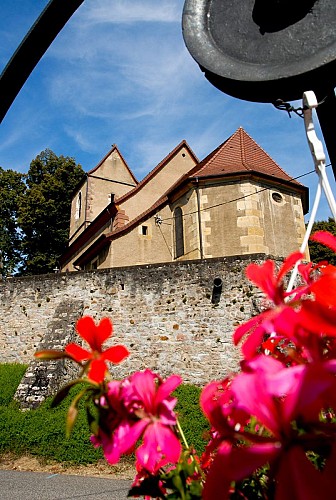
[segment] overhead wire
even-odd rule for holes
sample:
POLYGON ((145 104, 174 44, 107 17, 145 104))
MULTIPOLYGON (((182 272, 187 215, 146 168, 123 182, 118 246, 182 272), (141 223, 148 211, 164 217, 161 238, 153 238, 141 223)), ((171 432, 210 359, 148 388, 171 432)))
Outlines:
MULTIPOLYGON (((247 194, 240 197, 236 198, 223 202, 203 208, 202 207, 200 210, 196 210, 183 214, 182 213, 182 217, 186 217, 194 214, 199 212, 206 211, 210 209, 225 205, 245 199, 253 195, 269 190, 269 187, 266 187, 252 193, 247 194)), ((288 180, 291 181, 296 180, 316 172, 314 168, 313 170, 310 171, 291 178, 288 180)), ((174 220, 174 216, 170 217, 169 217, 162 219, 162 222, 170 220, 174 220)), ((331 166, 331 162, 325 166, 327 167, 331 166)), ((281 179, 280 182, 281 184, 281 179)))

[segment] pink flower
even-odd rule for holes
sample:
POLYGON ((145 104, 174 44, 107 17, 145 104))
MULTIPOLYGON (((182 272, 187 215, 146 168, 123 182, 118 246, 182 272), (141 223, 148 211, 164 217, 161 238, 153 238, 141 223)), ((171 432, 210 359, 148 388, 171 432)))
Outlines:
MULTIPOLYGON (((319 269, 321 273, 321 277, 315 281, 315 282, 312 286, 312 291, 315 295, 315 300, 327 307, 336 308, 336 267, 324 263, 324 267, 321 263, 319 269)), ((336 252, 336 237, 329 233, 324 231, 320 231, 312 235, 310 239, 326 246, 335 252, 336 252)))
POLYGON ((234 331, 234 343, 237 345, 245 335, 248 335, 244 342, 242 349, 243 354, 246 359, 250 359, 255 356, 265 338, 265 335, 270 334, 276 331, 275 322, 280 323, 284 329, 291 330, 291 320, 289 316, 293 314, 293 306, 301 296, 309 291, 309 284, 305 285, 287 293, 284 289, 283 281, 286 274, 294 265, 302 259, 303 255, 299 252, 295 252, 285 259, 278 273, 275 272, 275 265, 273 261, 268 260, 261 265, 258 265, 253 263, 247 266, 246 273, 247 277, 261 289, 274 304, 275 308, 270 308, 241 325, 234 331), (285 302, 285 299, 290 296, 292 301, 285 302))
POLYGON ((219 448, 213 463, 207 475, 206 481, 202 497, 205 500, 225 500, 230 498, 230 489, 232 481, 239 481, 249 476, 258 468, 277 457, 278 453, 277 445, 271 444, 254 445, 253 447, 233 447, 231 443, 223 442, 219 448))
POLYGON ((161 381, 157 375, 156 375, 148 369, 142 372, 137 372, 129 378, 130 385, 125 387, 124 396, 125 405, 128 409, 130 413, 136 415, 140 420, 136 423, 129 436, 129 441, 136 442, 138 435, 143 433, 143 444, 137 449, 136 454, 138 464, 151 473, 155 473, 164 465, 177 462, 181 453, 181 445, 171 427, 176 424, 176 417, 173 411, 177 400, 170 395, 181 383, 181 378, 175 375, 171 376, 165 381, 161 381))
POLYGON ((134 447, 134 442, 129 440, 129 433, 138 420, 131 416, 125 407, 122 397, 123 382, 113 381, 108 383, 108 391, 106 395, 99 400, 99 428, 96 435, 91 436, 91 441, 95 447, 102 446, 106 460, 111 464, 116 464, 119 460, 121 455, 125 453, 130 453, 134 447))
POLYGON ((106 360, 116 364, 124 360, 130 354, 125 346, 121 345, 114 346, 102 351, 102 345, 112 334, 112 322, 107 318, 103 318, 96 326, 91 316, 86 316, 78 320, 76 327, 78 333, 89 345, 91 349, 90 351, 83 348, 77 344, 71 343, 66 346, 65 351, 71 358, 78 362, 90 362, 88 377, 92 380, 98 383, 103 382, 107 368, 106 360))
POLYGON ((300 252, 294 252, 286 258, 277 274, 276 275, 274 262, 270 260, 265 261, 263 264, 259 265, 252 263, 246 268, 246 276, 259 287, 275 305, 279 305, 283 303, 286 296, 290 295, 294 292, 284 292, 283 280, 288 271, 299 261, 304 257, 300 252))
POLYGON ((121 382, 109 382, 108 387, 108 392, 106 396, 100 403, 100 412, 99 429, 97 435, 90 438, 95 446, 102 446, 105 457, 110 464, 117 463, 121 455, 132 451, 139 439, 143 436, 143 444, 136 450, 137 466, 155 474, 164 465, 177 462, 181 453, 181 445, 172 428, 176 423, 176 417, 173 410, 177 401, 171 394, 181 382, 181 378, 174 375, 163 381, 149 369, 143 372, 138 372, 121 382))
POLYGON ((310 238, 312 240, 324 245, 328 247, 335 252, 336 252, 336 237, 330 233, 326 231, 317 231, 317 232, 313 234, 310 238))
MULTIPOLYGON (((232 481, 239 481, 248 476, 264 464, 269 463, 271 468, 270 476, 276 478, 277 489, 288 472, 288 463, 291 463, 291 474, 294 491, 298 492, 295 498, 305 498, 306 490, 302 484, 308 471, 313 468, 305 455, 305 451, 322 445, 329 446, 330 436, 334 435, 334 428, 324 434, 321 426, 320 415, 322 410, 336 405, 336 362, 316 363, 285 368, 279 361, 267 356, 258 356, 251 361, 243 363, 243 371, 230 382, 229 394, 224 390, 224 397, 214 390, 214 383, 210 384, 202 393, 201 404, 204 412, 208 415, 218 434, 216 442, 218 450, 208 475, 204 492, 204 499, 210 500, 229 498, 229 489, 232 481), (266 429, 266 434, 255 433, 256 425, 249 429, 248 420, 256 422, 258 427, 266 429), (291 424, 295 420, 301 423, 299 427, 311 430, 305 434, 291 424), (312 431, 316 426, 317 434, 312 431), (293 457, 300 457, 296 462, 293 457)), ((329 484, 330 476, 324 475, 316 471, 315 476, 329 484)), ((286 498, 283 494, 276 491, 276 498, 286 498)))

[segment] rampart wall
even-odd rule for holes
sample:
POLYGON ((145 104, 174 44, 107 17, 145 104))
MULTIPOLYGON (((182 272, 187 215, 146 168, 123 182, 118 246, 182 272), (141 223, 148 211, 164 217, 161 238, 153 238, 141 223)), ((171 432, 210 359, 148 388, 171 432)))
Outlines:
POLYGON ((74 322, 82 315, 91 315, 98 320, 105 316, 111 317, 114 325, 114 334, 111 342, 126 344, 132 355, 114 370, 115 377, 123 377, 136 370, 148 367, 166 376, 172 373, 179 373, 185 382, 203 384, 209 380, 221 378, 236 368, 240 358, 239 349, 233 345, 232 336, 235 326, 246 320, 258 311, 262 299, 260 295, 245 278, 244 269, 250 261, 261 262, 266 258, 264 254, 253 255, 124 268, 120 268, 9 279, 0 283, 0 362, 15 362, 30 363, 36 350, 43 348, 62 348, 69 340, 74 341, 74 322), (215 288, 219 294, 214 298, 214 281, 217 277, 222 280, 222 288, 215 288))

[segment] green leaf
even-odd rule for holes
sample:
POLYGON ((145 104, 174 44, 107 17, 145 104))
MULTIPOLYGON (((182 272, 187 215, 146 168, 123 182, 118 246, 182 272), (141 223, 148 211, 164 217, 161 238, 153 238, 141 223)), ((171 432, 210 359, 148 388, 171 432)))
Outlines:
POLYGON ((66 421, 66 435, 68 439, 70 436, 76 421, 78 414, 78 405, 81 399, 85 394, 87 390, 87 388, 85 388, 74 398, 69 408, 66 421))
MULTIPOLYGON (((52 408, 57 407, 68 395, 72 387, 78 384, 87 383, 91 385, 91 382, 89 382, 83 379, 76 379, 70 382, 58 391, 58 392, 54 397, 52 402, 51 405, 52 408)), ((86 388, 85 387, 84 392, 88 389, 86 388)))

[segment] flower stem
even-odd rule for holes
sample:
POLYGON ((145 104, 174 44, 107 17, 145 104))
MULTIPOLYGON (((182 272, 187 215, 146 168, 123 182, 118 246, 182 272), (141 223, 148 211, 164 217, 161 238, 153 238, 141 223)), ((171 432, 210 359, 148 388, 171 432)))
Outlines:
POLYGON ((195 464, 195 469, 197 470, 201 477, 203 481, 205 480, 205 476, 203 471, 199 464, 192 454, 189 446, 182 428, 178 419, 177 417, 176 419, 176 424, 178 431, 181 436, 183 443, 186 449, 189 450, 191 459, 195 464))
POLYGON ((189 446, 184 433, 179 421, 177 417, 176 422, 177 427, 179 434, 180 434, 185 447, 187 448, 185 449, 189 449, 189 446))

